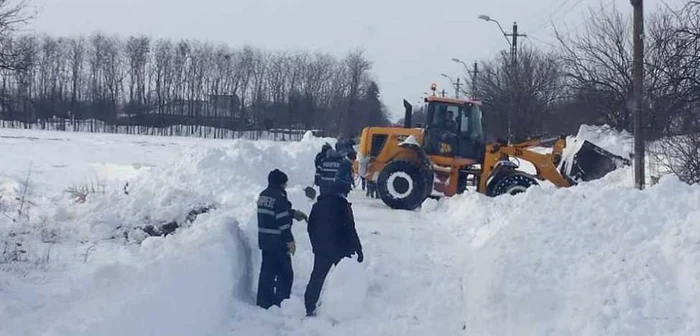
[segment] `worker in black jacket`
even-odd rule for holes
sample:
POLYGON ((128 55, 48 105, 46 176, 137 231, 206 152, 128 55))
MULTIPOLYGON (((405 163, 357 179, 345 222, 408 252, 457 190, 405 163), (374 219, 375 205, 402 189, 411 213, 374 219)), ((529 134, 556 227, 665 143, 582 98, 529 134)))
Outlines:
POLYGON ((320 195, 328 194, 332 192, 334 182, 336 178, 338 171, 342 164, 344 159, 339 153, 331 148, 327 150, 325 158, 321 161, 320 170, 320 182, 319 187, 320 191, 320 195))
POLYGON ((342 194, 344 190, 340 187, 335 189, 333 193, 321 195, 313 207, 309 218, 308 231, 314 255, 314 266, 305 294, 305 304, 307 316, 315 315, 316 306, 326 277, 331 268, 336 265, 344 258, 357 254, 357 261, 362 262, 364 258, 360 241, 355 228, 354 218, 351 205, 342 194))
POLYGON ((257 203, 258 231, 258 241, 259 247, 262 251, 262 262, 259 280, 257 298, 257 305, 265 309, 275 305, 279 306, 283 300, 289 298, 293 281, 293 273, 290 255, 294 255, 296 248, 291 229, 293 217, 298 221, 307 219, 306 215, 300 211, 292 209, 285 190, 288 178, 283 172, 276 169, 268 174, 268 187, 260 193, 257 203))
POLYGON ((320 187, 321 186, 322 166, 323 161, 326 157, 328 152, 328 150, 332 149, 331 145, 327 143, 325 143, 322 147, 321 151, 315 156, 314 165, 315 163, 315 171, 314 184, 320 187))

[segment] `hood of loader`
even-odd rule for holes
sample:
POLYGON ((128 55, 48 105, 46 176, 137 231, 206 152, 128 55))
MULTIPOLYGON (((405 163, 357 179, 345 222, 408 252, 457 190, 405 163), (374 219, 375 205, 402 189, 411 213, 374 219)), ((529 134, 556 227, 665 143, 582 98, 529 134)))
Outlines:
POLYGON ((609 173, 613 171, 631 164, 630 160, 610 152, 598 146, 587 140, 576 143, 574 148, 564 156, 560 169, 561 174, 574 183, 586 182, 602 178, 609 173))

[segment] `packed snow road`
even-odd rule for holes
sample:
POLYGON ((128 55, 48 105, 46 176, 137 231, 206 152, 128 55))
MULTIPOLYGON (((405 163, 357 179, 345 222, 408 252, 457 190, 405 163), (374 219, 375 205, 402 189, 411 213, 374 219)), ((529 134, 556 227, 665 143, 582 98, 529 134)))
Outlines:
MULTIPOLYGON (((282 309, 273 308, 268 313, 249 307, 241 311, 234 311, 235 320, 230 329, 237 335, 248 335, 251 331, 268 335, 355 335, 359 334, 376 335, 458 335, 464 333, 464 309, 461 286, 462 260, 457 246, 465 245, 459 242, 460 233, 436 222, 434 218, 415 212, 390 210, 379 201, 366 198, 359 191, 351 194, 359 234, 364 247, 365 261, 359 265, 355 259, 344 259, 332 273, 328 280, 319 316, 311 318, 304 318, 303 291, 310 274, 297 272, 291 300, 283 302, 282 309)), ((304 248, 309 248, 308 240, 298 229, 296 238, 304 248)), ((310 255, 297 255, 292 262, 306 264, 310 262, 310 255)))

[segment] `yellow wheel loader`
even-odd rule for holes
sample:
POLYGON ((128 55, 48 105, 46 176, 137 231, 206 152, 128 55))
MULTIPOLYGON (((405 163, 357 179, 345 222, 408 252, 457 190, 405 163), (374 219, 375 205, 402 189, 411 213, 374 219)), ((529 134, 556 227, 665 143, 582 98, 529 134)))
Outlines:
POLYGON ((608 152, 586 140, 569 162, 563 162, 563 154, 566 144, 566 138, 562 136, 554 139, 532 139, 516 144, 508 144, 503 141, 486 144, 479 101, 432 96, 425 99, 427 113, 426 124, 413 126, 412 121, 412 105, 404 100, 405 115, 403 128, 395 127, 370 127, 363 129, 360 140, 356 169, 359 175, 376 183, 379 196, 390 208, 412 210, 420 206, 427 197, 451 196, 465 192, 469 186, 475 187, 477 192, 492 196, 521 193, 533 185, 538 185, 538 180, 547 180, 559 187, 568 187, 583 181, 597 179, 618 168, 630 164, 629 160, 608 152), (513 162, 513 158, 526 160, 535 167, 535 173, 531 174, 518 170, 518 164, 513 162), (552 146, 551 153, 542 154, 532 147, 552 146))

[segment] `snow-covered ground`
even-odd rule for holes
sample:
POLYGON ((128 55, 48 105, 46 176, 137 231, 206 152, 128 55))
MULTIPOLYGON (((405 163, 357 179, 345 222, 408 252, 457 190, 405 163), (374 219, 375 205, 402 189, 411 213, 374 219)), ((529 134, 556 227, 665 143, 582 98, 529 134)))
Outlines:
MULTIPOLYGON (((293 259, 295 275, 292 297, 281 307, 265 311, 253 306, 261 253, 257 249, 254 200, 265 184, 268 170, 281 167, 290 177, 289 197, 296 207, 308 211, 311 206, 301 190, 313 180, 313 157, 325 140, 308 137, 301 141, 284 143, 30 131, 0 129, 0 243, 4 251, 0 263, 0 335, 553 335, 689 335, 700 331, 700 186, 686 186, 670 176, 642 193, 632 188, 630 169, 618 171, 601 180, 568 189, 532 188, 522 196, 491 198, 473 193, 440 201, 429 200, 418 212, 388 210, 380 201, 364 198, 360 192, 352 194, 359 235, 365 248, 365 263, 346 259, 331 273, 319 317, 304 319, 303 292, 313 264, 304 223, 295 223, 293 230, 299 247, 293 259), (146 238, 135 228, 183 220, 191 209, 211 205, 213 209, 166 238, 146 238), (86 188, 91 192, 83 203, 65 190, 86 188)), ((589 130, 588 135, 601 135, 594 142, 610 150, 626 141, 627 137, 589 130)))

